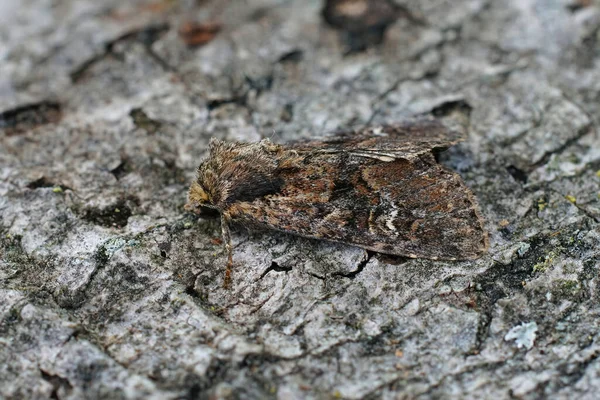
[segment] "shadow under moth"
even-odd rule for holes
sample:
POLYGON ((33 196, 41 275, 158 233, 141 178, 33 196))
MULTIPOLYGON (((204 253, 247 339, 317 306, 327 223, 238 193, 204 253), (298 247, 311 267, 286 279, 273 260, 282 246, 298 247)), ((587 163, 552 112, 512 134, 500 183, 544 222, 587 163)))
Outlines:
POLYGON ((224 286, 231 280, 232 254, 230 223, 234 221, 307 237, 346 243, 377 252, 408 257, 441 260, 473 259, 482 255, 488 248, 488 237, 474 197, 458 175, 437 163, 434 154, 444 150, 462 140, 461 135, 451 130, 438 120, 430 118, 339 133, 321 140, 279 145, 265 139, 255 143, 226 142, 213 138, 210 142, 210 154, 198 167, 196 179, 189 189, 187 210, 199 212, 203 206, 218 210, 221 216, 222 235, 228 258, 224 286))

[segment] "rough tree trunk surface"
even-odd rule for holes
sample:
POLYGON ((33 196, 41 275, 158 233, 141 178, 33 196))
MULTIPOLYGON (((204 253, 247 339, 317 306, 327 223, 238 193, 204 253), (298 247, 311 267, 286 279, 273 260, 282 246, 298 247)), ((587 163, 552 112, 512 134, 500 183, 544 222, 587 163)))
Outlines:
POLYGON ((375 15, 383 24, 364 27, 322 16, 322 1, 45 1, 4 0, 0 4, 0 398, 116 399, 169 398, 441 398, 592 398, 600 389, 600 317, 598 269, 600 258, 600 139, 596 125, 600 109, 600 5, 594 1, 528 0, 397 1, 397 8, 375 15), (188 186, 211 137, 252 142, 267 136, 280 143, 359 125, 389 123, 417 114, 458 110, 470 116, 469 140, 444 153, 440 162, 459 173, 478 198, 491 238, 490 253, 472 263, 411 260, 368 253, 354 247, 239 227, 234 229, 235 270, 231 289, 222 289, 225 260, 218 219, 197 217, 183 211, 188 186))

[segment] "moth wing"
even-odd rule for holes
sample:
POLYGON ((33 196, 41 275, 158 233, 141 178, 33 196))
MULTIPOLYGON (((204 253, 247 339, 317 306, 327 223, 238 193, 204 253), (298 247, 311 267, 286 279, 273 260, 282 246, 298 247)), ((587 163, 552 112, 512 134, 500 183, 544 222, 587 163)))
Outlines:
POLYGON ((299 150, 314 151, 317 147, 322 152, 336 152, 345 151, 356 155, 390 161, 389 158, 412 158, 425 153, 442 151, 448 148, 464 139, 460 133, 453 131, 436 119, 421 118, 413 120, 407 120, 398 124, 366 128, 350 131, 344 131, 322 139, 323 140, 296 143, 293 147, 299 150))
POLYGON ((432 126, 416 144, 417 150, 412 149, 407 127, 390 129, 388 134, 375 138, 359 132, 353 139, 354 143, 332 141, 323 148, 305 144, 296 146, 288 152, 291 159, 300 153, 303 161, 290 168, 278 172, 284 183, 278 192, 246 202, 233 203, 227 211, 235 219, 302 236, 351 244, 378 252, 403 256, 436 259, 474 259, 487 250, 488 240, 474 197, 458 175, 438 165, 430 151, 455 143, 446 130, 432 126), (391 153, 392 157, 369 157, 364 155, 367 151, 391 153))

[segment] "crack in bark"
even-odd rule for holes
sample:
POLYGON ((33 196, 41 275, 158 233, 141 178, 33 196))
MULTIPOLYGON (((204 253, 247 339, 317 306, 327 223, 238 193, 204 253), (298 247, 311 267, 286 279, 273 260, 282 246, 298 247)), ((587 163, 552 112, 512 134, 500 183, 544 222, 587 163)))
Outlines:
POLYGON ((363 271, 365 267, 369 262, 371 260, 375 253, 371 251, 366 251, 367 253, 367 257, 357 265, 357 268, 353 271, 347 272, 349 273, 337 272, 333 273, 332 276, 338 276, 346 278, 353 280, 363 271))
POLYGON ((271 265, 262 273, 258 280, 262 280, 268 273, 272 271, 279 272, 288 272, 292 270, 293 269, 292 267, 280 266, 277 262, 273 261, 272 261, 271 265))
POLYGON ((75 84, 81 81, 92 67, 107 57, 113 56, 117 55, 114 48, 119 43, 132 40, 142 43, 148 54, 154 59, 157 57, 161 61, 157 61, 162 68, 167 64, 151 50, 151 45, 169 30, 169 26, 165 23, 147 26, 140 29, 136 29, 125 33, 116 38, 105 43, 103 51, 99 54, 98 53, 82 63, 70 73, 71 81, 75 84))
POLYGON ((585 136, 593 132, 595 128, 594 127, 593 123, 590 123, 578 130, 577 134, 573 137, 567 140, 557 148, 553 150, 545 152, 540 159, 529 166, 528 170, 531 171, 541 166, 546 164, 553 155, 559 155, 576 143, 585 136))
POLYGON ((563 198, 574 206, 586 216, 588 217, 597 223, 600 223, 600 215, 590 210, 582 204, 578 204, 576 200, 574 201, 567 199, 565 195, 552 188, 548 188, 547 190, 563 198))

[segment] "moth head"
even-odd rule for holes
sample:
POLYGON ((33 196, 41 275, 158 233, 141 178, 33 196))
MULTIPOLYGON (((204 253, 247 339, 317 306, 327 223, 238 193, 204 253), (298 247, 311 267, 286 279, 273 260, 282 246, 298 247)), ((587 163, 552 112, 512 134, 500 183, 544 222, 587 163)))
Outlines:
POLYGON ((196 180, 190 187, 188 194, 188 202, 186 205, 186 209, 190 211, 196 211, 202 207, 210 207, 210 198, 208 194, 201 184, 200 185, 196 180))
POLYGON ((191 185, 188 192, 188 202, 185 207, 186 210, 198 213, 201 212, 201 208, 211 208, 216 209, 219 198, 219 177, 215 171, 214 160, 209 157, 209 158, 203 161, 198 168, 196 178, 191 185))
POLYGON ((199 212, 203 206, 222 211, 235 201, 252 201, 257 198, 277 191, 281 185, 280 178, 272 174, 279 162, 276 155, 282 151, 280 146, 272 143, 268 139, 264 139, 257 143, 226 142, 212 138, 209 145, 209 154, 199 166, 197 172, 197 177, 189 189, 187 210, 199 212))

